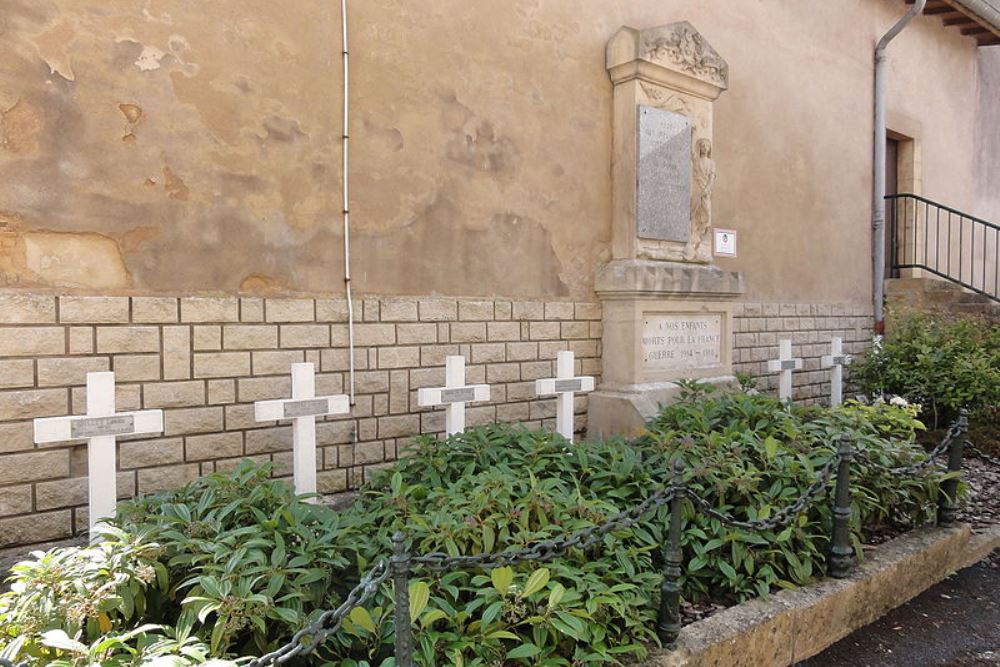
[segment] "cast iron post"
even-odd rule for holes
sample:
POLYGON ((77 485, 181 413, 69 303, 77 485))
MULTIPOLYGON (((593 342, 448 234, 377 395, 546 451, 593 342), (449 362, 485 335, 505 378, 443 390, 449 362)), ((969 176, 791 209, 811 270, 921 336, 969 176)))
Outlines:
POLYGON ((672 480, 673 494, 670 503, 670 520, 668 540, 664 553, 663 579, 661 585, 661 597, 656 628, 657 635, 665 647, 677 640, 681 627, 680 605, 682 552, 681 543, 681 506, 685 493, 683 485, 683 461, 677 460, 674 464, 672 480))
POLYGON ((837 454, 839 458, 833 513, 833 529, 832 542, 829 559, 830 573, 833 578, 844 578, 849 576, 854 560, 854 552, 850 542, 850 520, 851 516, 850 497, 850 464, 852 457, 852 448, 850 439, 846 436, 839 438, 837 454))
MULTIPOLYGON (((957 498, 959 479, 957 475, 953 478, 946 480, 941 484, 938 502, 937 522, 939 526, 947 526, 955 523, 957 516, 958 505, 957 498)), ((959 472, 962 468, 964 444, 968 426, 967 410, 961 409, 958 423, 958 430, 956 435, 949 444, 947 469, 949 473, 959 472)))
POLYGON ((395 630, 395 664, 399 667, 413 667, 413 643, 409 604, 410 555, 405 545, 405 535, 401 532, 397 532, 392 536, 393 548, 393 555, 391 559, 391 563, 395 597, 394 618, 395 630))

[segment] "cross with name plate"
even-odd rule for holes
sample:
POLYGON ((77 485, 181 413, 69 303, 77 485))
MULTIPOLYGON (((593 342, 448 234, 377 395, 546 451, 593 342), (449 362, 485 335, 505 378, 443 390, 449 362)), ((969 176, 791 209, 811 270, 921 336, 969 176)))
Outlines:
POLYGON ((465 385, 465 358, 461 355, 451 355, 446 357, 446 379, 444 387, 418 389, 418 406, 427 407, 443 405, 447 406, 446 419, 446 434, 450 436, 465 430, 465 403, 487 401, 490 397, 490 386, 485 384, 465 385))
POLYGON ((574 393, 594 391, 595 381, 592 376, 584 376, 574 377, 575 354, 571 351, 559 351, 557 357, 557 370, 555 378, 540 379, 536 380, 536 394, 542 396, 555 394, 557 398, 557 431, 572 444, 574 437, 574 393))
MULTIPOLYGON (((350 398, 346 395, 315 397, 315 368, 313 363, 293 363, 291 367, 292 383, 292 398, 258 401, 254 405, 256 421, 266 421, 291 420, 293 432, 293 472, 295 494, 315 494, 317 490, 316 451, 316 417, 350 414, 350 398)), ((306 502, 317 502, 314 497, 306 502)))
POLYGON ((118 436, 161 433, 163 429, 163 412, 159 409, 117 413, 115 409, 115 381, 113 372, 91 372, 86 375, 87 415, 40 418, 34 420, 34 443, 46 444, 86 438, 88 446, 88 476, 89 522, 91 540, 96 542, 99 523, 114 516, 117 499, 116 458, 116 440, 118 436))
POLYGON ((793 371, 802 369, 803 365, 802 358, 792 358, 792 341, 789 339, 784 339, 779 342, 779 359, 768 361, 768 372, 780 372, 779 383, 779 398, 782 400, 791 400, 793 384, 792 376, 793 371))
POLYGON ((851 363, 852 359, 850 355, 844 355, 842 348, 842 339, 839 337, 833 337, 831 344, 831 354, 823 356, 821 360, 821 366, 824 368, 832 368, 831 383, 831 406, 836 406, 842 404, 843 380, 843 366, 851 363))

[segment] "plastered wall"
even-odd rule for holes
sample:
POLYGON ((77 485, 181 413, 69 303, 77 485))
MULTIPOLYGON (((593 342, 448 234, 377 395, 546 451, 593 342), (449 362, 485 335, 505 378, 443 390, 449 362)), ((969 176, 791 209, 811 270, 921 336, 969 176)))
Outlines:
MULTIPOLYGON (((611 87, 603 62, 604 44, 620 25, 647 26, 690 19, 730 64, 732 87, 716 104, 714 156, 718 164, 714 224, 740 230, 739 258, 719 264, 746 272, 749 301, 864 303, 870 295, 871 52, 873 43, 907 7, 897 0, 778 0, 574 1, 363 0, 351 2, 353 267, 358 292, 376 294, 590 298, 594 269, 608 257, 610 214, 611 87)), ((289 3, 242 0, 190 3, 173 0, 0 0, 0 287, 106 294, 226 292, 259 295, 342 292, 340 121, 341 92, 339 3, 299 0, 289 3)), ((990 108, 977 89, 975 42, 923 16, 892 45, 889 110, 921 131, 924 193, 962 208, 977 208, 974 148, 977 109, 990 108)))

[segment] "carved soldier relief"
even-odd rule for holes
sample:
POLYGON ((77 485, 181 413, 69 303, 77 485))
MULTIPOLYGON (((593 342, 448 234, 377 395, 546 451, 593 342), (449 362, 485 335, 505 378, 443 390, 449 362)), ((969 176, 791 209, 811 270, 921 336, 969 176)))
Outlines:
POLYGON ((716 177, 716 169, 714 161, 711 156, 712 147, 709 139, 701 138, 695 144, 695 156, 693 166, 693 181, 694 189, 691 206, 692 216, 692 234, 685 252, 685 259, 692 260, 703 254, 702 250, 709 239, 711 228, 711 197, 716 177))

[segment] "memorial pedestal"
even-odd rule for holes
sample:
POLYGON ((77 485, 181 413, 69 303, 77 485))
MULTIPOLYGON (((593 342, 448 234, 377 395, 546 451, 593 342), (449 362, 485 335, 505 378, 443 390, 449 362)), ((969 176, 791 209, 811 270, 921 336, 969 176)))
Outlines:
POLYGON ((718 384, 732 382, 732 299, 744 292, 742 274, 707 265, 649 260, 616 260, 603 267, 597 275, 595 288, 603 308, 602 384, 589 398, 588 437, 600 438, 621 434, 630 435, 639 432, 647 421, 655 417, 661 406, 675 399, 680 389, 677 379, 700 379, 718 384))
POLYGON ((636 433, 680 392, 677 380, 698 379, 719 383, 732 382, 732 299, 744 292, 742 275, 712 266, 712 199, 717 169, 712 154, 714 101, 728 88, 728 64, 690 23, 682 21, 641 30, 625 26, 618 30, 606 47, 606 65, 613 85, 612 210, 612 261, 598 271, 594 288, 603 305, 602 383, 589 399, 588 429, 590 438, 636 433))

